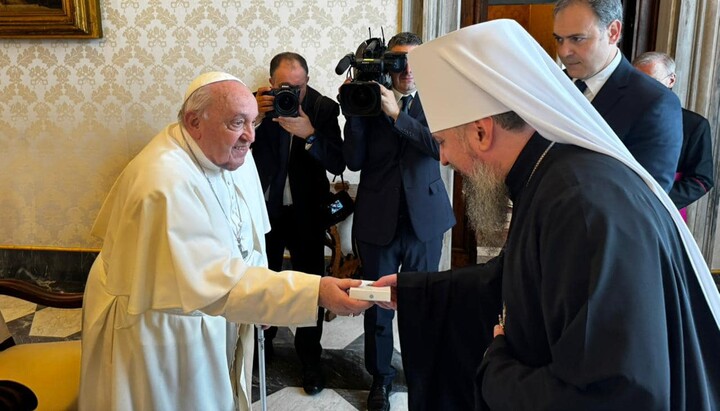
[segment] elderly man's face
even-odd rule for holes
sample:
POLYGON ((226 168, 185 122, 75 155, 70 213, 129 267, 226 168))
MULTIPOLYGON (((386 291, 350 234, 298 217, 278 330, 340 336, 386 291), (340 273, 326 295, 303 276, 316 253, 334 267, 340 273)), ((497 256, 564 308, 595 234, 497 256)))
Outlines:
POLYGON ((253 121, 258 116, 258 110, 255 98, 247 87, 237 81, 223 81, 206 86, 212 88, 213 100, 202 115, 198 116, 198 130, 200 139, 196 139, 199 146, 208 159, 221 168, 232 171, 240 167, 244 162, 246 156, 255 137, 255 131, 253 121))
POLYGON ((620 35, 621 23, 616 20, 607 27, 599 27, 598 19, 588 5, 583 3, 574 3, 555 14, 553 34, 557 43, 557 52, 560 59, 565 66, 570 77, 583 80, 592 77, 608 65, 618 51, 616 45, 620 35))
POLYGON ((672 88, 675 82, 676 78, 675 73, 669 72, 666 67, 662 64, 651 62, 651 63, 636 65, 635 68, 653 78, 669 88, 672 88))

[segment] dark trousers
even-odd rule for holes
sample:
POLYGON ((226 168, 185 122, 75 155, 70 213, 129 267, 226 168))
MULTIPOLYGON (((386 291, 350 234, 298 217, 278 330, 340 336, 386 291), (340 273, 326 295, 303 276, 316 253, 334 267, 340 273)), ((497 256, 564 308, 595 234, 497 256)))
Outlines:
MULTIPOLYGON (((440 259, 442 246, 442 235, 426 242, 421 242, 416 236, 409 221, 401 217, 393 242, 386 246, 380 246, 360 241, 356 241, 362 266, 363 280, 375 280, 385 275, 400 272, 437 271, 440 259)), ((365 369, 373 376, 374 383, 390 384, 396 375, 396 370, 391 364, 392 356, 394 351, 392 322, 395 312, 374 306, 364 312, 365 369)))
MULTIPOLYGON (((266 236, 266 246, 269 265, 270 269, 276 271, 282 270, 284 251, 286 247, 289 251, 291 264, 293 270, 312 274, 323 275, 325 271, 324 245, 325 235, 324 227, 318 222, 312 221, 306 216, 300 215, 294 206, 284 206, 279 216, 270 219, 271 230, 266 236)), ((320 342, 324 317, 324 309, 319 307, 317 325, 313 327, 298 327, 295 336, 295 345, 296 351, 303 367, 314 367, 319 365, 322 348, 320 342)), ((272 327, 265 332, 266 338, 271 341, 277 333, 277 327, 272 327)))

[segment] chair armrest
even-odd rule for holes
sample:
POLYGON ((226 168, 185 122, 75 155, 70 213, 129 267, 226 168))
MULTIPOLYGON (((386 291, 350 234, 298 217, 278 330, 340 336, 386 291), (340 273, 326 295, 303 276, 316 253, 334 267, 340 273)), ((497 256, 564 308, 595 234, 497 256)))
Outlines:
POLYGON ((82 308, 83 297, 83 293, 68 293, 49 291, 29 282, 15 279, 0 279, 0 294, 18 298, 38 304, 58 308, 82 308))

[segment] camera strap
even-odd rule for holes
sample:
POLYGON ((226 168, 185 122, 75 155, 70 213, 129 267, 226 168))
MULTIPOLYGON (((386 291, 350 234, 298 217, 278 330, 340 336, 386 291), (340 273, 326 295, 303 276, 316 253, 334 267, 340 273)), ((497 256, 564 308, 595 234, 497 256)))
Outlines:
POLYGON ((314 111, 312 124, 314 128, 316 123, 318 123, 318 117, 320 109, 321 102, 323 97, 322 95, 318 93, 313 109, 314 111))

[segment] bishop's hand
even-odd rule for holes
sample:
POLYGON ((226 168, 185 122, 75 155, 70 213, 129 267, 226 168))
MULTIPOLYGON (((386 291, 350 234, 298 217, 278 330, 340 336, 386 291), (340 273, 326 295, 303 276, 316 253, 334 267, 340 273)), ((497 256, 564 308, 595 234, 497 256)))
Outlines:
POLYGON ((376 287, 380 287, 391 286, 391 302, 375 302, 379 307, 392 310, 397 310, 397 274, 390 274, 382 277, 373 283, 372 286, 376 287))

